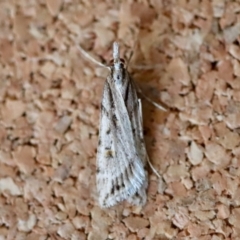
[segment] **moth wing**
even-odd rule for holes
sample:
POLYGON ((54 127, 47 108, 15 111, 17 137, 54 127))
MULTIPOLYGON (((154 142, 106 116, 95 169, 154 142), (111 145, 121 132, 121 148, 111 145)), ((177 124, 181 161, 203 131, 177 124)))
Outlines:
MULTIPOLYGON (((128 109, 132 109, 131 113, 129 114, 130 122, 132 123, 133 135, 134 141, 142 160, 143 164, 146 165, 147 159, 147 153, 145 144, 144 140, 143 129, 143 123, 142 108, 141 99, 138 99, 136 92, 137 91, 133 91, 135 92, 134 102, 136 103, 135 106, 131 107, 132 106, 127 106, 128 109)), ((131 88, 136 89, 134 86, 134 82, 132 80, 131 88)), ((131 101, 130 101, 126 103, 129 104, 130 104, 131 101)))
POLYGON ((138 103, 136 92, 129 78, 128 78, 123 91, 120 91, 111 80, 111 78, 107 78, 104 88, 104 96, 102 102, 102 113, 100 122, 99 141, 97 159, 97 187, 99 195, 99 202, 102 207, 107 207, 112 206, 119 202, 127 199, 135 194, 143 185, 146 180, 146 177, 144 169, 144 162, 141 158, 142 153, 138 150, 139 143, 136 144, 134 137, 135 126, 135 122, 131 122, 134 116, 134 109, 138 103))
MULTIPOLYGON (((143 163, 145 165, 147 161, 147 154, 143 133, 143 121, 142 110, 141 99, 138 99, 138 106, 134 111, 132 115, 130 115, 130 120, 132 123, 133 127, 137 128, 133 131, 135 142, 139 151, 140 156, 143 163)), ((146 204, 147 198, 146 190, 148 185, 148 174, 146 170, 145 172, 146 176, 146 180, 139 190, 132 196, 126 200, 128 201, 128 202, 134 205, 142 205, 142 206, 146 204)))
MULTIPOLYGON (((138 189, 136 193, 128 198, 127 201, 131 204, 135 205, 139 205, 144 206, 146 204, 147 198, 146 190, 148 185, 148 184, 147 180, 141 187, 142 188, 138 189)), ((147 174, 146 172, 146 179, 148 175, 147 174)))

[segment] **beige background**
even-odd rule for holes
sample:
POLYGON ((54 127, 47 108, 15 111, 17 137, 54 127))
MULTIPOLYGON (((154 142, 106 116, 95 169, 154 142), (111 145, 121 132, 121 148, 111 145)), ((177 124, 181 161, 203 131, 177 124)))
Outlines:
POLYGON ((240 145, 240 45, 240 3, 235 1, 213 0, 203 0, 95 1, 48 0, 36 1, 27 0, 15 1, 0 1, 0 240, 18 239, 35 240, 55 239, 90 240, 121 239, 133 240, 140 239, 240 239, 240 190, 239 185, 240 145), (77 42, 98 60, 110 62, 112 42, 116 40, 120 42, 122 55, 127 55, 134 48, 134 55, 128 67, 136 81, 147 96, 166 107, 169 111, 164 114, 143 99, 144 126, 147 149, 152 163, 161 175, 161 180, 149 170, 148 203, 142 208, 123 203, 111 209, 102 210, 98 207, 95 180, 95 168, 99 113, 103 85, 108 72, 85 59, 77 50, 77 42))

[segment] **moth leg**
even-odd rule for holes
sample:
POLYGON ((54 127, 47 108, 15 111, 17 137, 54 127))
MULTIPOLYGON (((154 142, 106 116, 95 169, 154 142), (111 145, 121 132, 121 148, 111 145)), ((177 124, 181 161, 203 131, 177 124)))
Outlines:
POLYGON ((161 105, 155 102, 146 96, 142 91, 137 85, 138 84, 134 83, 137 90, 137 92, 138 92, 149 102, 159 109, 162 110, 166 112, 168 110, 165 108, 161 105))
POLYGON ((157 176, 158 178, 162 178, 161 177, 157 170, 154 168, 149 159, 148 154, 145 156, 147 157, 147 161, 149 165, 152 170, 157 176))
POLYGON ((77 48, 81 53, 86 58, 97 65, 101 67, 107 68, 109 69, 111 68, 98 61, 87 52, 81 47, 82 46, 77 45, 77 48))
MULTIPOLYGON (((140 130, 141 138, 144 139, 143 136, 143 121, 142 108, 141 99, 138 99, 139 107, 139 113, 141 120, 140 118, 141 124, 140 122, 141 128, 141 132, 140 130)), ((146 154, 147 161, 150 167, 155 174, 160 178, 161 178, 160 174, 158 172, 153 166, 151 163, 147 153, 146 154)))

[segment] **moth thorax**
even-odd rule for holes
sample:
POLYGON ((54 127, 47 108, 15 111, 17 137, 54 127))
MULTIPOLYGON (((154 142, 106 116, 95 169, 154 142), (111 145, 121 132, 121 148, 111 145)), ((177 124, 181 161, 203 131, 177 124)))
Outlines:
POLYGON ((125 73, 125 69, 123 68, 118 69, 114 68, 113 71, 113 77, 114 81, 118 86, 118 84, 122 85, 123 81, 124 83, 125 73))

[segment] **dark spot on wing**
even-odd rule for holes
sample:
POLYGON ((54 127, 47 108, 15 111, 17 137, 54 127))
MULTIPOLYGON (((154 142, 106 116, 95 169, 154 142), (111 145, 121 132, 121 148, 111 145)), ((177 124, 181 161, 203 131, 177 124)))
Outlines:
POLYGON ((129 170, 129 167, 126 167, 124 171, 124 177, 125 177, 127 182, 129 182, 129 177, 131 177, 130 174, 131 174, 129 170))
POLYGON ((124 100, 125 104, 127 102, 129 95, 129 88, 130 84, 127 84, 127 87, 125 91, 124 100))
POLYGON ((134 128, 132 128, 133 135, 135 135, 136 129, 134 128))
POLYGON ((114 154, 113 151, 109 150, 111 151, 106 151, 105 153, 105 157, 108 158, 113 158, 114 154))
POLYGON ((110 128, 106 131, 107 136, 108 135, 109 135, 111 131, 110 128))
POLYGON ((104 114, 108 117, 109 117, 109 113, 108 112, 104 106, 105 105, 101 104, 101 109, 104 114))
POLYGON ((105 148, 104 156, 107 158, 113 158, 115 155, 115 151, 112 150, 111 147, 105 147, 105 148))
POLYGON ((121 173, 121 184, 122 182, 121 187, 124 188, 125 188, 124 180, 123 173, 121 173))
POLYGON ((110 101, 111 109, 112 109, 116 108, 115 107, 113 99, 110 101))
POLYGON ((133 174, 133 165, 132 161, 129 165, 129 169, 132 176, 133 174))
POLYGON ((114 107, 114 103, 113 98, 111 90, 109 83, 107 83, 109 86, 109 91, 110 89, 109 94, 109 98, 111 109, 114 109, 115 105, 114 107))
POLYGON ((112 118, 114 127, 117 127, 117 118, 115 114, 113 114, 112 118))
POLYGON ((97 167, 96 172, 99 173, 100 171, 99 167, 98 169, 97 167))
POLYGON ((113 183, 111 190, 111 194, 113 195, 115 191, 114 185, 113 183))
POLYGON ((121 187, 118 185, 116 187, 117 191, 119 191, 121 187))
MULTIPOLYGON (((106 102, 107 100, 108 104, 110 104, 110 110, 114 108, 114 103, 112 94, 112 90, 108 79, 105 84, 105 89, 107 89, 107 94, 105 102, 106 102)), ((110 114, 108 111, 108 116, 110 116, 110 114)))

